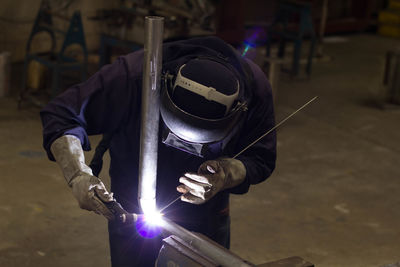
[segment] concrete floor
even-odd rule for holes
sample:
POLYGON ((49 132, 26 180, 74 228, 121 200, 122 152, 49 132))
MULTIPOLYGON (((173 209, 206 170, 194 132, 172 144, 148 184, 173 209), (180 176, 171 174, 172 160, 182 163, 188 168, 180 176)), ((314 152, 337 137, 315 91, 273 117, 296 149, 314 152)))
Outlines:
MULTIPOLYGON (((247 195, 232 197, 232 250, 242 257, 256 264, 296 255, 302 257, 318 266, 380 266, 400 261, 400 109, 378 109, 374 102, 379 100, 385 51, 400 44, 398 40, 368 35, 345 36, 349 42, 337 43, 327 43, 324 47, 324 53, 333 59, 329 62, 318 62, 314 64, 312 79, 290 79, 283 74, 278 90, 276 105, 276 116, 279 121, 315 95, 319 96, 318 100, 278 130, 278 158, 276 172, 264 183, 253 187, 247 195)), ((48 161, 41 147, 41 128, 37 108, 26 108, 17 112, 15 98, 1 98, 0 103, 0 229, 0 266, 20 267, 25 266, 109 266, 106 220, 101 217, 79 209, 56 164, 48 161)), ((101 175, 108 185, 106 169, 101 175)), ((99 137, 94 137, 91 141, 96 142, 99 137)))

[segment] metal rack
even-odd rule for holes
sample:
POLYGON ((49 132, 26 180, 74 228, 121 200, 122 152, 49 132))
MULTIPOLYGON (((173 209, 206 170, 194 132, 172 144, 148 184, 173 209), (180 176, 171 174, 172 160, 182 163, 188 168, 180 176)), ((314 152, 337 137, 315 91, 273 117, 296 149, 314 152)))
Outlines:
POLYGON ((50 5, 45 1, 43 1, 37 15, 27 42, 23 73, 22 84, 17 107, 21 106, 22 101, 33 98, 29 94, 29 90, 27 87, 28 66, 31 61, 36 61, 51 70, 52 81, 51 84, 51 98, 60 93, 60 84, 61 74, 66 71, 80 71, 81 80, 85 80, 87 76, 87 70, 88 54, 85 39, 81 15, 79 11, 75 11, 70 17, 51 10, 50 5), (49 51, 39 53, 31 52, 32 43, 35 36, 43 32, 49 33, 51 41, 51 47, 49 51), (82 51, 82 59, 78 59, 67 55, 67 49, 73 45, 78 45, 82 51), (58 19, 68 23, 67 30, 60 29, 55 26, 54 19, 58 19), (57 35, 61 35, 63 40, 59 51, 57 51, 57 35))

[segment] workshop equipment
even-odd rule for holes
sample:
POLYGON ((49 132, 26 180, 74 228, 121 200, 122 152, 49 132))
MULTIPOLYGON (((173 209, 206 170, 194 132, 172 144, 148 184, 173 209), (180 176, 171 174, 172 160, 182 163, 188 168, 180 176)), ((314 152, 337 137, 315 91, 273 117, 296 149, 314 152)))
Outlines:
POLYGON ((270 57, 271 53, 272 38, 278 38, 279 44, 278 57, 282 59, 285 55, 286 41, 294 41, 294 46, 293 57, 291 67, 287 70, 291 76, 295 76, 299 74, 300 66, 301 49, 304 40, 307 35, 310 39, 310 49, 307 58, 306 73, 309 77, 311 73, 313 57, 315 52, 316 36, 312 20, 311 8, 311 4, 293 0, 288 0, 280 2, 276 17, 273 22, 268 33, 268 37, 266 49, 267 51, 267 57, 270 57), (299 21, 296 21, 297 17, 299 21))
POLYGON ((400 37, 400 1, 398 0, 389 0, 388 6, 389 7, 381 11, 379 11, 378 18, 378 32, 380 35, 398 38, 400 37))
POLYGON ((213 2, 202 0, 192 0, 178 1, 166 0, 160 1, 144 0, 120 0, 119 5, 112 8, 105 8, 97 9, 95 15, 88 18, 97 22, 101 28, 100 38, 99 61, 100 67, 111 62, 113 55, 119 55, 132 52, 137 50, 143 48, 143 41, 140 37, 136 35, 136 29, 141 31, 144 23, 143 18, 148 15, 164 17, 164 40, 172 40, 185 39, 190 36, 194 36, 214 33, 213 26, 213 19, 215 7, 213 2))
POLYGON ((264 59, 263 66, 263 70, 269 80, 272 91, 273 98, 274 102, 277 100, 277 96, 280 77, 282 66, 287 63, 287 60, 283 59, 284 58, 265 57, 264 59))
POLYGON ((138 193, 139 203, 143 212, 152 211, 156 209, 156 189, 157 167, 158 141, 159 115, 161 77, 162 63, 162 52, 163 30, 164 20, 162 17, 150 16, 145 17, 145 35, 144 52, 143 75, 142 89, 141 120, 140 150, 139 161, 139 189, 138 193))
POLYGON ((387 52, 386 58, 386 62, 384 76, 384 80, 383 82, 386 87, 386 102, 393 104, 400 104, 400 48, 398 48, 387 52))
POLYGON ((71 18, 62 14, 54 12, 47 1, 42 1, 41 5, 34 23, 27 43, 21 89, 18 102, 19 108, 21 103, 26 97, 29 92, 27 88, 27 76, 29 63, 33 60, 42 64, 52 71, 51 98, 60 93, 60 81, 61 73, 68 71, 79 71, 81 76, 82 81, 86 79, 87 73, 87 62, 88 54, 85 40, 81 15, 79 11, 75 11, 71 18), (31 51, 32 42, 36 35, 43 32, 50 34, 51 43, 51 47, 50 51, 37 53, 31 51), (78 59, 67 55, 67 50, 73 45, 77 45, 81 48, 82 59, 78 59), (69 25, 67 30, 56 28, 53 19, 56 18, 62 21, 67 21, 69 25), (57 53, 57 38, 56 34, 60 35, 64 38, 60 49, 57 53))
POLYGON ((26 85, 32 92, 36 92, 44 88, 46 83, 46 79, 45 77, 47 73, 47 67, 37 61, 33 60, 31 60, 28 65, 27 77, 27 81, 26 85))
POLYGON ((4 52, 0 53, 0 97, 7 96, 10 90, 11 71, 10 70, 10 59, 11 55, 10 52, 4 52))

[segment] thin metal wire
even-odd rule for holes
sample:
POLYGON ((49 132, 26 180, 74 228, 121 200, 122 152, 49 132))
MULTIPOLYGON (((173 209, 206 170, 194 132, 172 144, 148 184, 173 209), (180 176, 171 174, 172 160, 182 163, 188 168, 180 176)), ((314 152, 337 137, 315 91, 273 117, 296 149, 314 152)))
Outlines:
MULTIPOLYGON (((317 96, 316 96, 310 100, 302 106, 292 113, 269 130, 264 134, 258 138, 253 142, 247 146, 233 157, 234 158, 235 158, 244 152, 249 148, 267 135, 271 132, 277 128, 286 121, 304 108, 312 102, 317 99, 317 96)), ((159 211, 160 213, 168 207, 170 206, 187 193, 180 195, 179 197, 175 199, 165 206, 159 211)))
POLYGON ((172 201, 161 209, 159 212, 160 213, 168 207, 174 203, 181 198, 184 194, 181 195, 177 198, 172 201))
POLYGON ((287 117, 273 127, 264 134, 251 143, 233 157, 234 158, 236 158, 237 157, 248 149, 271 132, 277 128, 286 121, 297 113, 308 105, 316 99, 317 99, 317 96, 316 96, 310 100, 302 106, 292 113, 287 117))

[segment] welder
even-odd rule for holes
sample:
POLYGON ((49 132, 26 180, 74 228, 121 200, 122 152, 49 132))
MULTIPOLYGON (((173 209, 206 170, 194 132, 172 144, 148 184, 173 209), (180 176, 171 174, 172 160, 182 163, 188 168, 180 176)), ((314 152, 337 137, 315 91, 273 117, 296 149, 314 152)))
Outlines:
MULTIPOLYGON (((276 155, 276 134, 272 132, 235 158, 233 156, 274 126, 274 114, 271 89, 268 81, 260 68, 253 62, 242 57, 238 51, 217 37, 200 37, 192 39, 163 43, 162 78, 157 173, 157 208, 182 195, 181 199, 162 212, 171 220, 191 231, 202 233, 228 249, 230 240, 229 194, 247 193, 250 185, 260 183, 269 177, 274 170, 276 155)), ((52 100, 40 113, 43 124, 44 146, 50 160, 57 161, 65 178, 81 208, 101 214, 107 217, 112 216, 105 203, 116 199, 128 212, 141 213, 138 201, 138 180, 140 136, 141 101, 143 49, 118 58, 114 63, 105 66, 85 82, 71 87, 52 100), (111 136, 109 144, 111 189, 110 194, 101 181, 86 164, 83 152, 92 149, 87 136, 99 134, 111 136)), ((161 245, 161 237, 147 238, 140 236, 134 227, 128 227, 112 220, 109 224, 109 235, 112 266, 153 266, 161 245)))

